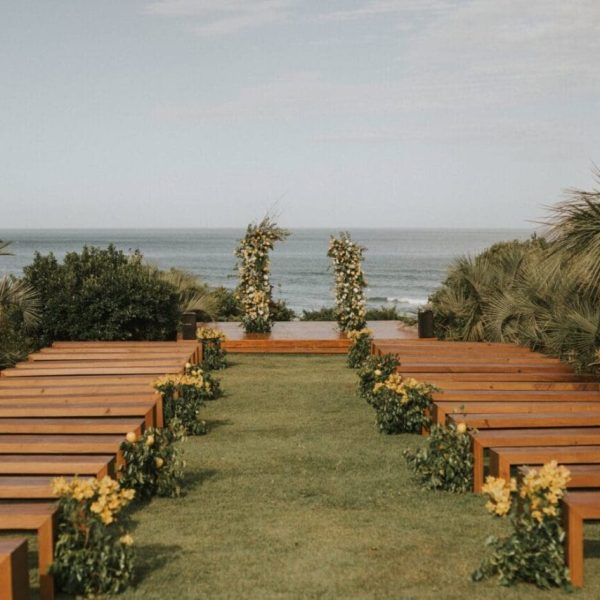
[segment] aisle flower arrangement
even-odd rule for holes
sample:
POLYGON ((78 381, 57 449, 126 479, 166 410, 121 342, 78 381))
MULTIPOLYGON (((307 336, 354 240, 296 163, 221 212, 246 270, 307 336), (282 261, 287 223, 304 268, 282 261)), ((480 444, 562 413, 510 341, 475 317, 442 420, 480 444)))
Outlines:
POLYGON ((168 426, 161 429, 148 427, 140 437, 134 432, 129 432, 121 445, 124 463, 120 471, 122 485, 132 488, 140 498, 149 498, 155 495, 166 497, 178 497, 181 493, 181 484, 185 463, 182 457, 182 450, 180 445, 175 443, 185 439, 185 432, 183 426, 177 419, 173 419, 168 426))
POLYGON ((366 324, 366 310, 364 290, 367 284, 362 268, 362 259, 365 248, 353 242, 348 233, 342 233, 339 238, 332 237, 329 244, 328 255, 332 261, 335 279, 336 315, 339 327, 343 331, 357 331, 363 329, 366 324))
POLYGON ((154 381, 152 385, 156 391, 162 395, 165 423, 169 424, 173 419, 179 420, 183 425, 188 435, 200 435, 206 433, 206 423, 201 418, 200 410, 206 400, 213 400, 221 396, 220 382, 199 367, 187 363, 184 374, 172 375, 166 375, 154 381))
POLYGON ((352 341, 348 352, 347 363, 350 368, 358 368, 362 366, 370 355, 371 351, 371 347, 373 339, 371 330, 366 327, 360 330, 354 330, 347 332, 347 337, 352 341))
POLYGON ((471 441, 467 427, 465 423, 452 424, 446 425, 434 425, 424 447, 417 450, 407 449, 403 453, 409 467, 414 471, 417 478, 425 489, 444 490, 452 492, 463 493, 470 491, 473 485, 473 454, 471 448, 471 441))
POLYGON ((570 476, 569 470, 553 461, 538 469, 530 469, 518 486, 514 479, 507 481, 501 478, 488 477, 482 491, 489 497, 486 507, 492 514, 510 519, 513 531, 509 536, 501 539, 492 536, 487 542, 493 552, 472 575, 473 580, 478 581, 497 574, 500 585, 511 585, 520 581, 532 583, 541 588, 560 587, 570 590, 570 578, 565 562, 564 544, 565 532, 562 526, 560 502, 565 493, 570 476))
POLYGON ((405 378, 398 373, 392 373, 385 381, 375 383, 373 387, 373 405, 377 412, 377 424, 380 431, 388 434, 405 433, 420 433, 422 429, 429 426, 431 421, 429 415, 432 405, 432 395, 436 388, 430 384, 419 382, 412 378, 405 378))
POLYGON ((222 348, 222 344, 226 339, 225 334, 220 330, 212 328, 201 327, 197 329, 197 338, 202 347, 202 361, 201 365, 202 369, 207 371, 224 369, 227 367, 226 356, 226 351, 222 348))
POLYGON ((245 236, 240 242, 235 254, 238 259, 239 284, 237 291, 237 296, 242 306, 243 312, 241 320, 246 333, 265 333, 271 331, 273 321, 271 313, 272 295, 272 286, 270 280, 270 266, 269 251, 273 249, 275 242, 285 240, 289 235, 288 231, 279 227, 270 217, 265 217, 260 223, 249 225, 245 236))
POLYGON ((363 363, 358 372, 359 380, 358 389, 360 394, 369 404, 373 405, 374 399, 374 391, 375 384, 385 382, 389 376, 396 372, 396 370, 399 365, 399 361, 396 355, 392 354, 385 354, 377 356, 373 355, 368 357, 363 363))
POLYGON ((58 523, 58 533, 53 562, 50 567, 50 572, 55 578, 58 587, 69 594, 81 597, 95 597, 99 595, 120 593, 132 583, 134 575, 134 553, 133 539, 127 530, 127 520, 120 515, 121 510, 134 498, 135 492, 107 476, 99 480, 95 478, 83 479, 76 477, 68 481, 63 477, 55 478, 52 484, 53 494, 59 498, 58 523))

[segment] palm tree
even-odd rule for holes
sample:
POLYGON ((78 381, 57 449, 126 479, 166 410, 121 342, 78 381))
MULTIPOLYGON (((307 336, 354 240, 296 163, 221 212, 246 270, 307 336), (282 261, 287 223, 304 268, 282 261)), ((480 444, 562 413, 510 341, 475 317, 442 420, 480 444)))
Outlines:
MULTIPOLYGON (((600 188, 589 191, 570 189, 566 192, 567 197, 565 201, 550 209, 551 217, 545 224, 549 227, 547 236, 553 243, 552 254, 560 257, 561 261, 568 263, 572 275, 578 279, 581 287, 592 293, 597 297, 600 293, 600 188)), ((596 180, 600 185, 600 169, 596 167, 593 173, 596 180)))
POLYGON ((15 312, 20 316, 25 327, 29 330, 39 323, 41 306, 37 294, 33 288, 21 280, 6 275, 0 278, 0 327, 9 317, 9 315, 15 312))

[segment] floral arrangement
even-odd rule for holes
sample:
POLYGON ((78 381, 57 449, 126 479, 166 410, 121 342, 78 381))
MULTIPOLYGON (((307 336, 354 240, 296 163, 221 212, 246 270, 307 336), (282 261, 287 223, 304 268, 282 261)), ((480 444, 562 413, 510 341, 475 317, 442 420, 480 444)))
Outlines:
POLYGON ((222 347, 222 342, 226 340, 225 334, 221 331, 217 329, 201 327, 197 331, 197 338, 200 342, 202 346, 202 369, 209 371, 223 369, 227 367, 225 356, 226 352, 222 347))
POLYGON ((412 378, 405 378, 398 373, 392 373, 385 381, 375 383, 373 387, 373 399, 372 403, 377 412, 377 424, 380 431, 388 434, 403 433, 420 433, 424 427, 429 427, 431 421, 429 414, 432 404, 432 395, 436 388, 430 384, 419 382, 412 378))
POLYGON ((553 461, 538 469, 530 469, 518 486, 514 478, 507 482, 501 478, 488 477, 482 491, 489 497, 486 506, 489 512, 500 517, 509 516, 513 531, 509 536, 501 539, 493 537, 486 542, 492 549, 492 553, 472 575, 473 580, 478 581, 497 574, 501 585, 511 585, 519 581, 534 583, 540 588, 563 587, 570 591, 570 578, 565 562, 564 545, 565 533, 562 526, 560 500, 564 496, 570 476, 569 470, 553 461))
POLYGON ((205 372, 199 367, 187 363, 184 374, 174 375, 166 375, 154 381, 152 385, 156 391, 162 395, 165 421, 168 425, 173 419, 177 419, 184 425, 187 435, 201 435, 207 432, 206 422, 200 418, 200 410, 206 400, 212 400, 217 398, 221 395, 220 384, 218 380, 212 378, 210 374, 205 372))
POLYGON ((393 354, 386 354, 378 356, 368 356, 358 371, 359 381, 359 394, 366 399, 369 404, 373 404, 374 398, 373 391, 375 384, 385 381, 391 374, 395 373, 399 363, 397 356, 393 354))
POLYGON ((247 333, 259 333, 270 332, 273 322, 271 313, 272 297, 272 286, 270 282, 270 266, 269 251, 273 249, 275 242, 284 240, 289 236, 289 232, 279 227, 268 215, 260 223, 249 225, 245 236, 240 242, 235 254, 238 259, 239 282, 237 295, 243 310, 242 323, 247 333))
POLYGON ((463 493, 471 490, 473 483, 473 456, 471 448, 471 440, 465 423, 454 424, 452 423, 447 426, 434 425, 424 447, 417 450, 405 450, 403 453, 408 465, 414 472, 424 488, 429 489, 463 493))
POLYGON ((331 238, 328 251, 328 255, 332 260, 335 278, 336 314, 339 327, 343 331, 358 331, 366 326, 366 311, 364 289, 367 285, 362 268, 362 256, 365 248, 353 242, 348 233, 342 233, 339 238, 331 238))
POLYGON ((351 341, 351 345, 348 352, 347 363, 350 368, 359 368, 370 355, 373 338, 371 329, 364 328, 356 331, 355 330, 347 332, 347 336, 351 341))
POLYGON ((121 449, 124 459, 124 464, 121 468, 121 481, 122 485, 132 488, 140 498, 149 498, 155 495, 166 497, 175 497, 181 495, 181 482, 185 463, 182 458, 181 447, 175 443, 184 439, 184 429, 180 422, 175 419, 164 429, 148 428, 140 437, 133 432, 129 432, 121 445, 121 449))
POLYGON ((126 530, 127 521, 118 514, 135 497, 135 491, 122 486, 110 477, 83 479, 76 477, 68 481, 62 476, 52 482, 52 493, 59 498, 58 533, 53 562, 50 567, 50 573, 55 577, 58 587, 69 594, 86 597, 95 597, 100 594, 111 594, 123 591, 133 580, 135 555, 132 536, 126 530))

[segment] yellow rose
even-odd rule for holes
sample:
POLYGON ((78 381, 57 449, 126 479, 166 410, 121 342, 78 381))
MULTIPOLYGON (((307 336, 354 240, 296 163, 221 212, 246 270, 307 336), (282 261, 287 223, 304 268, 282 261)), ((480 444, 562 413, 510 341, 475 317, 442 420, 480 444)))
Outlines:
POLYGON ((121 536, 120 539, 121 544, 128 546, 132 546, 134 543, 134 541, 131 535, 127 534, 121 536))
POLYGON ((467 425, 463 422, 462 422, 458 424, 456 428, 457 433, 462 434, 466 433, 467 429, 467 425))
POLYGON ((156 468, 159 469, 164 465, 164 460, 160 457, 156 457, 154 461, 155 463, 156 468))
POLYGON ((145 442, 146 446, 150 447, 155 444, 155 439, 154 435, 148 435, 145 442))
POLYGON ((127 441, 132 444, 136 442, 137 440, 137 436, 135 432, 129 432, 128 434, 127 432, 126 439, 127 441))

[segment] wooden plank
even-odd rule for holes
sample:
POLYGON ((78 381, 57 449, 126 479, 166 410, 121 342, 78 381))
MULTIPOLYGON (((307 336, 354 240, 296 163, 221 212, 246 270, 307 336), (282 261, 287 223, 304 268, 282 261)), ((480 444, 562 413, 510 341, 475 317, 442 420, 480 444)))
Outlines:
POLYGON ((33 371, 41 371, 49 368, 56 369, 67 369, 88 370, 98 368, 104 370, 114 367, 119 368, 129 368, 133 370, 138 368, 151 367, 165 372, 169 372, 173 369, 180 371, 184 365, 182 360, 168 358, 152 359, 148 359, 126 358, 128 359, 104 360, 73 360, 51 361, 31 361, 21 362, 15 365, 15 369, 23 369, 33 371))
POLYGON ((55 368, 49 367, 30 369, 9 368, 3 371, 3 376, 9 378, 42 377, 66 376, 101 375, 145 375, 158 377, 167 373, 176 373, 183 370, 183 366, 180 368, 171 367, 166 369, 161 367, 99 367, 81 367, 83 368, 71 367, 55 368))
POLYGON ((122 435, 101 435, 97 434, 81 435, 57 435, 0 434, 0 454, 117 454, 125 436, 122 435))
POLYGON ((467 363, 417 363, 401 362, 401 366, 397 369, 401 372, 451 374, 466 373, 564 373, 568 373, 571 377, 575 377, 569 367, 553 365, 542 366, 538 364, 518 363, 505 364, 491 363, 483 363, 479 364, 467 363))
POLYGON ((588 391, 600 391, 600 383, 584 382, 521 382, 487 381, 483 382, 453 381, 444 381, 437 382, 437 385, 444 388, 444 391, 452 390, 457 391, 475 391, 479 392, 496 390, 501 391, 588 391))
POLYGON ((472 434, 474 464, 473 469, 474 491, 480 494, 483 483, 484 467, 484 454, 486 450, 492 447, 500 448, 505 447, 563 446, 586 445, 600 445, 600 427, 586 427, 584 428, 547 428, 495 430, 489 430, 479 431, 472 434))
POLYGON ((75 387, 104 386, 108 389, 117 386, 125 387, 128 386, 149 386, 149 376, 143 375, 102 375, 98 376, 94 375, 76 376, 72 375, 66 376, 49 377, 43 376, 30 376, 25 379, 21 378, 16 378, 0 377, 0 390, 12 388, 66 387, 70 388, 75 387))
MULTIPOLYGON (((91 471, 92 475, 83 475, 84 471, 77 471, 73 469, 63 469, 68 472, 51 475, 0 475, 0 499, 7 500, 24 499, 33 499, 37 500, 55 498, 52 489, 52 483, 58 475, 73 476, 78 475, 81 480, 88 479, 97 475, 101 476, 102 469, 95 472, 91 471)), ((99 459, 96 456, 89 459, 99 459)))
POLYGON ((0 504, 0 530, 15 531, 22 530, 35 531, 38 539, 38 565, 40 577, 40 600, 54 600, 54 581, 48 570, 53 559, 54 549, 54 541, 56 529, 56 503, 13 503, 11 504, 0 504))
POLYGON ((0 541, 0 597, 4 600, 29 600, 30 587, 29 586, 28 563, 28 547, 27 540, 23 538, 2 538, 0 541))
POLYGON ((494 414, 460 413, 448 415, 448 420, 455 423, 464 422, 470 427, 478 429, 512 429, 541 427, 545 428, 576 427, 600 427, 600 411, 592 412, 588 411, 584 412, 575 411, 569 412, 512 413, 494 414))
POLYGON ((112 418, 0 418, 0 434, 117 434, 121 433, 124 435, 131 431, 141 433, 144 427, 144 421, 138 418, 125 418, 116 417, 112 418))
MULTIPOLYGON (((568 468, 571 478, 567 485, 569 489, 578 488, 600 488, 600 464, 570 464, 568 468)), ((528 473, 534 467, 539 468, 540 465, 519 466, 518 470, 519 476, 522 477, 528 473)))
POLYGON ((596 401, 600 396, 600 392, 596 391, 560 390, 529 390, 525 391, 521 390, 444 390, 439 392, 434 392, 433 397, 434 401, 462 401, 469 402, 473 401, 482 402, 515 401, 521 401, 528 399, 539 402, 577 402, 596 401))
POLYGON ((168 360, 178 360, 185 363, 190 355, 189 351, 179 352, 168 351, 166 352, 133 352, 129 350, 121 352, 110 351, 98 352, 41 352, 33 353, 28 356, 28 360, 34 362, 82 361, 88 361, 95 362, 99 361, 134 360, 138 362, 168 360))
MULTIPOLYGON (((68 454, 62 455, 36 455, 7 454, 0 457, 0 475, 52 475, 56 476, 63 475, 88 475, 102 477, 106 475, 115 475, 114 455, 72 455, 68 454)), ((7 492, 0 492, 0 497, 5 497, 1 495, 7 492)))
POLYGON ((591 382, 597 381, 591 376, 584 376, 574 375, 570 372, 558 373, 539 371, 516 372, 476 373, 475 372, 455 373, 408 372, 401 368, 397 370, 405 377, 412 377, 421 381, 426 381, 434 384, 441 388, 447 387, 447 382, 476 382, 480 381, 489 382, 591 382))

